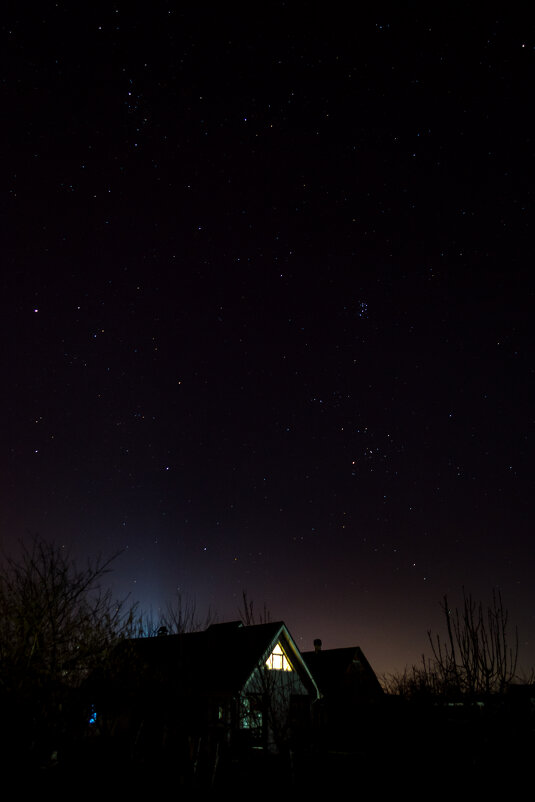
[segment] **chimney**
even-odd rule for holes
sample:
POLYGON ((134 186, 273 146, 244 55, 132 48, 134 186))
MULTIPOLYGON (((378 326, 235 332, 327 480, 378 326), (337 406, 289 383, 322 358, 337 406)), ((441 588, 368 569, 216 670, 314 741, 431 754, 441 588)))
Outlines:
POLYGON ((321 639, 317 638, 314 641, 314 650, 316 654, 320 652, 322 647, 322 643, 321 639))

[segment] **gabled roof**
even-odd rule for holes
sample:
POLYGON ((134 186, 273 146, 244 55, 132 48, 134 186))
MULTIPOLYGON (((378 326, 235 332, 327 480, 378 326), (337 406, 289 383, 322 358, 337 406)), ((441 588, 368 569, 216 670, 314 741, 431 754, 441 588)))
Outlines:
POLYGON ((334 649, 303 652, 302 656, 318 685, 322 694, 326 696, 346 693, 350 684, 355 689, 360 689, 374 695, 382 693, 382 689, 373 670, 360 647, 355 646, 334 649))
POLYGON ((245 627, 240 621, 211 625, 202 632, 133 639, 121 644, 119 657, 121 690, 126 690, 125 685, 130 685, 131 689, 150 683, 157 694, 159 686, 167 693, 185 695, 236 695, 241 691, 255 669, 266 661, 275 645, 280 642, 292 664, 311 694, 318 696, 317 686, 296 645, 283 622, 273 622, 245 627))

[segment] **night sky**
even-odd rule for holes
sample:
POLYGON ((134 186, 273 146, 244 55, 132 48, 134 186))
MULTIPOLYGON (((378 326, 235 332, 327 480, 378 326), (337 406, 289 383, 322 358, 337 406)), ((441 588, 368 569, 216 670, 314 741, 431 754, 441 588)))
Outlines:
POLYGON ((43 2, 36 6, 8 2, 1 20, 2 171, 1 342, 1 543, 5 549, 34 532, 68 546, 77 559, 123 550, 110 577, 115 591, 157 611, 178 589, 204 612, 209 605, 221 620, 236 618, 242 592, 285 622, 303 650, 320 636, 325 648, 359 644, 378 673, 416 662, 426 647, 426 629, 441 625, 439 604, 445 592, 457 603, 463 587, 485 600, 498 588, 520 633, 522 663, 535 664, 533 509, 534 413, 533 300, 534 30, 521 16, 469 10, 447 18, 409 2, 348 17, 348 6, 294 2, 255 4, 43 2))

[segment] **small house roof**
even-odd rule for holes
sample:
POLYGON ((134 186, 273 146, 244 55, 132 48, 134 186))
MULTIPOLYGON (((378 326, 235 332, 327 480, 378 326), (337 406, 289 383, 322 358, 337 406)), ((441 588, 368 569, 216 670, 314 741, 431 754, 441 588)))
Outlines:
POLYGON ((324 696, 346 693, 350 685, 356 688, 374 695, 382 693, 382 689, 373 670, 360 647, 354 646, 327 650, 320 649, 316 651, 303 652, 302 656, 324 696))
POLYGON ((280 642, 294 668, 299 674, 309 692, 317 697, 319 689, 283 621, 245 626, 239 620, 213 625, 200 632, 126 640, 119 647, 118 663, 121 667, 118 676, 123 693, 129 686, 133 690, 150 683, 156 695, 160 686, 165 692, 182 696, 190 694, 201 695, 235 695, 241 692, 254 670, 268 658, 275 645, 280 642))

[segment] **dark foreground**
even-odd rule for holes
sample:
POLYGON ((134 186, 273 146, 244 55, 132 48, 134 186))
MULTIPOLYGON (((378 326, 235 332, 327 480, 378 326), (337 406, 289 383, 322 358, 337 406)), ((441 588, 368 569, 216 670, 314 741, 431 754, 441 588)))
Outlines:
POLYGON ((357 794, 364 789, 388 793, 404 790, 436 795, 472 789, 491 793, 500 789, 515 790, 529 781, 535 744, 535 717, 529 708, 514 712, 498 708, 491 710, 438 707, 409 707, 393 704, 362 711, 362 716, 345 732, 316 733, 309 743, 297 743, 279 755, 263 749, 231 750, 220 747, 187 752, 177 744, 138 749, 131 743, 91 737, 65 746, 62 752, 32 769, 20 756, 11 755, 2 768, 4 780, 13 779, 21 789, 38 788, 39 793, 54 793, 56 798, 95 795, 144 796, 157 794, 187 799, 216 795, 229 791, 241 798, 250 795, 272 797, 290 789, 315 796, 357 794))

